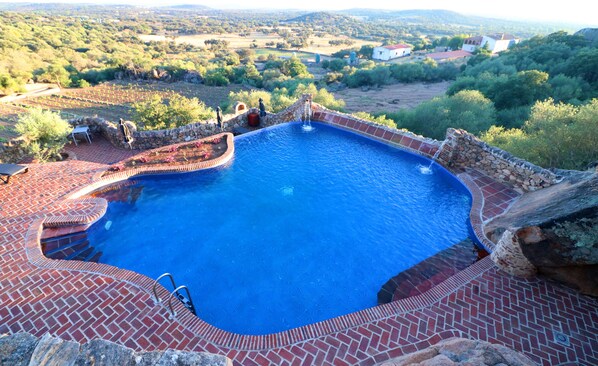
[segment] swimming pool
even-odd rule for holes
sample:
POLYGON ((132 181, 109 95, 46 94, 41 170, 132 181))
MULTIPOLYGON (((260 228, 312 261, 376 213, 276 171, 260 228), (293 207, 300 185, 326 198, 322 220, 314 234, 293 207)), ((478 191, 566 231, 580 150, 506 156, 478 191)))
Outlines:
POLYGON ((361 136, 316 122, 314 131, 304 133, 300 123, 287 123, 235 138, 235 158, 226 166, 201 172, 139 178, 110 203, 106 215, 88 232, 90 243, 104 253, 100 262, 135 271, 154 278, 165 272, 172 272, 178 283, 187 285, 191 289, 199 317, 216 327, 241 334, 267 334, 304 325, 375 306, 377 292, 387 280, 402 271, 468 237, 468 218, 471 200, 465 187, 441 167, 434 166, 434 174, 424 176, 417 168, 418 164, 428 164, 429 160, 361 136))

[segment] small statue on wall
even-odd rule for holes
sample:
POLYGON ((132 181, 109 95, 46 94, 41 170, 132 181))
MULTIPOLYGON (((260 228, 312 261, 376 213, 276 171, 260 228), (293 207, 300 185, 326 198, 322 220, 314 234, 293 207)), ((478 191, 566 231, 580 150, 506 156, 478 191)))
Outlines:
POLYGON ((220 107, 218 106, 217 105, 216 112, 217 126, 219 127, 220 131, 223 131, 224 126, 223 125, 222 111, 220 107))
POLYGON ((267 113, 266 112, 264 103, 262 98, 259 98, 259 111, 260 117, 265 117, 267 113))

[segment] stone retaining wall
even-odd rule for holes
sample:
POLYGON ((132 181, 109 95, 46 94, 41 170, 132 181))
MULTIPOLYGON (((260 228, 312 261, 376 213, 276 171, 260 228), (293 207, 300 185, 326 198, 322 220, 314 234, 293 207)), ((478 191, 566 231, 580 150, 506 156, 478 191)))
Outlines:
POLYGON ((553 172, 516 157, 505 151, 487 144, 466 131, 449 128, 438 157, 438 161, 449 168, 456 170, 468 168, 473 168, 500 182, 505 183, 523 192, 536 190, 547 187, 559 182, 563 179, 553 172))
MULTIPOLYGON (((236 116, 228 120, 224 121, 222 130, 219 128, 215 119, 199 122, 176 128, 167 130, 138 131, 136 126, 133 122, 127 121, 126 123, 131 133, 134 140, 131 145, 132 149, 144 150, 172 144, 190 141, 214 135, 221 132, 233 132, 235 129, 248 127, 247 116, 252 111, 251 109, 244 113, 236 116)), ((90 127, 91 132, 101 134, 115 146, 123 148, 129 148, 129 145, 125 143, 117 124, 100 118, 95 118, 83 117, 85 118, 74 119, 68 122, 74 125, 86 125, 90 127)), ((265 117, 260 117, 260 126, 266 127, 286 122, 300 119, 304 113, 305 103, 311 99, 311 95, 305 95, 296 102, 285 110, 275 114, 268 113, 265 117)))

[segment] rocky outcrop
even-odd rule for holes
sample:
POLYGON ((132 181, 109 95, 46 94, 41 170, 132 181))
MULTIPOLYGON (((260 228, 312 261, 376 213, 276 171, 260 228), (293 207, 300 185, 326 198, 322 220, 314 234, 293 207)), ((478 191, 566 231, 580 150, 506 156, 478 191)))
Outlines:
POLYGON ((497 249, 492 255, 495 263, 509 273, 520 276, 530 276, 536 271, 541 274, 565 283, 589 295, 598 296, 598 174, 590 172, 559 172, 567 176, 562 183, 540 190, 522 195, 505 214, 490 221, 485 228, 486 235, 493 241, 498 242, 497 249))
POLYGON ((27 333, 18 333, 8 336, 0 336, 0 365, 23 366, 110 366, 115 365, 140 366, 232 366, 232 362, 227 357, 223 356, 200 352, 186 352, 173 350, 150 352, 135 352, 131 349, 115 343, 103 340, 93 340, 82 346, 75 342, 62 340, 46 334, 39 340, 35 337, 27 333))
POLYGON ((489 365, 512 366, 527 366, 536 365, 532 360, 522 354, 501 345, 492 344, 487 342, 460 338, 451 338, 440 342, 435 345, 420 351, 399 357, 379 364, 381 366, 458 366, 468 366, 472 365, 481 366, 489 365))

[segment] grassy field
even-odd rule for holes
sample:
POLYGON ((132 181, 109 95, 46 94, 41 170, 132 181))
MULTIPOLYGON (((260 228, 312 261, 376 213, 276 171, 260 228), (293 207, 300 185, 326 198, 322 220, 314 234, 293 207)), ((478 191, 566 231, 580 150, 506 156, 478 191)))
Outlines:
POLYGON ((346 89, 333 93, 337 99, 342 99, 347 103, 345 108, 349 113, 361 111, 371 113, 395 112, 401 109, 410 109, 415 107, 423 102, 438 96, 444 95, 451 82, 440 82, 438 83, 422 83, 400 84, 387 85, 381 88, 374 88, 366 90, 357 88, 353 89, 346 89))
MULTIPOLYGON (((276 34, 265 34, 261 32, 254 32, 247 36, 242 36, 230 33, 226 34, 211 34, 189 35, 182 35, 175 38, 176 44, 185 43, 200 47, 205 47, 204 41, 210 39, 225 40, 229 42, 229 48, 233 49, 250 48, 251 43, 256 43, 259 48, 265 48, 267 42, 280 42, 284 40, 276 34)), ((360 47, 367 44, 372 44, 372 42, 342 36, 327 35, 323 37, 317 37, 313 36, 308 39, 308 47, 300 49, 300 51, 319 53, 323 55, 329 55, 340 50, 355 47, 360 47), (355 43, 351 46, 344 45, 338 46, 331 46, 327 41, 340 39, 352 39, 355 43)), ((153 35, 138 35, 144 42, 153 41, 162 41, 166 40, 165 36, 153 35)))
POLYGON ((274 49, 263 48, 259 49, 254 49, 257 56, 263 55, 266 56, 272 54, 277 57, 290 57, 294 54, 303 61, 307 61, 314 62, 315 58, 315 55, 311 53, 300 52, 287 50, 280 50, 274 49))

